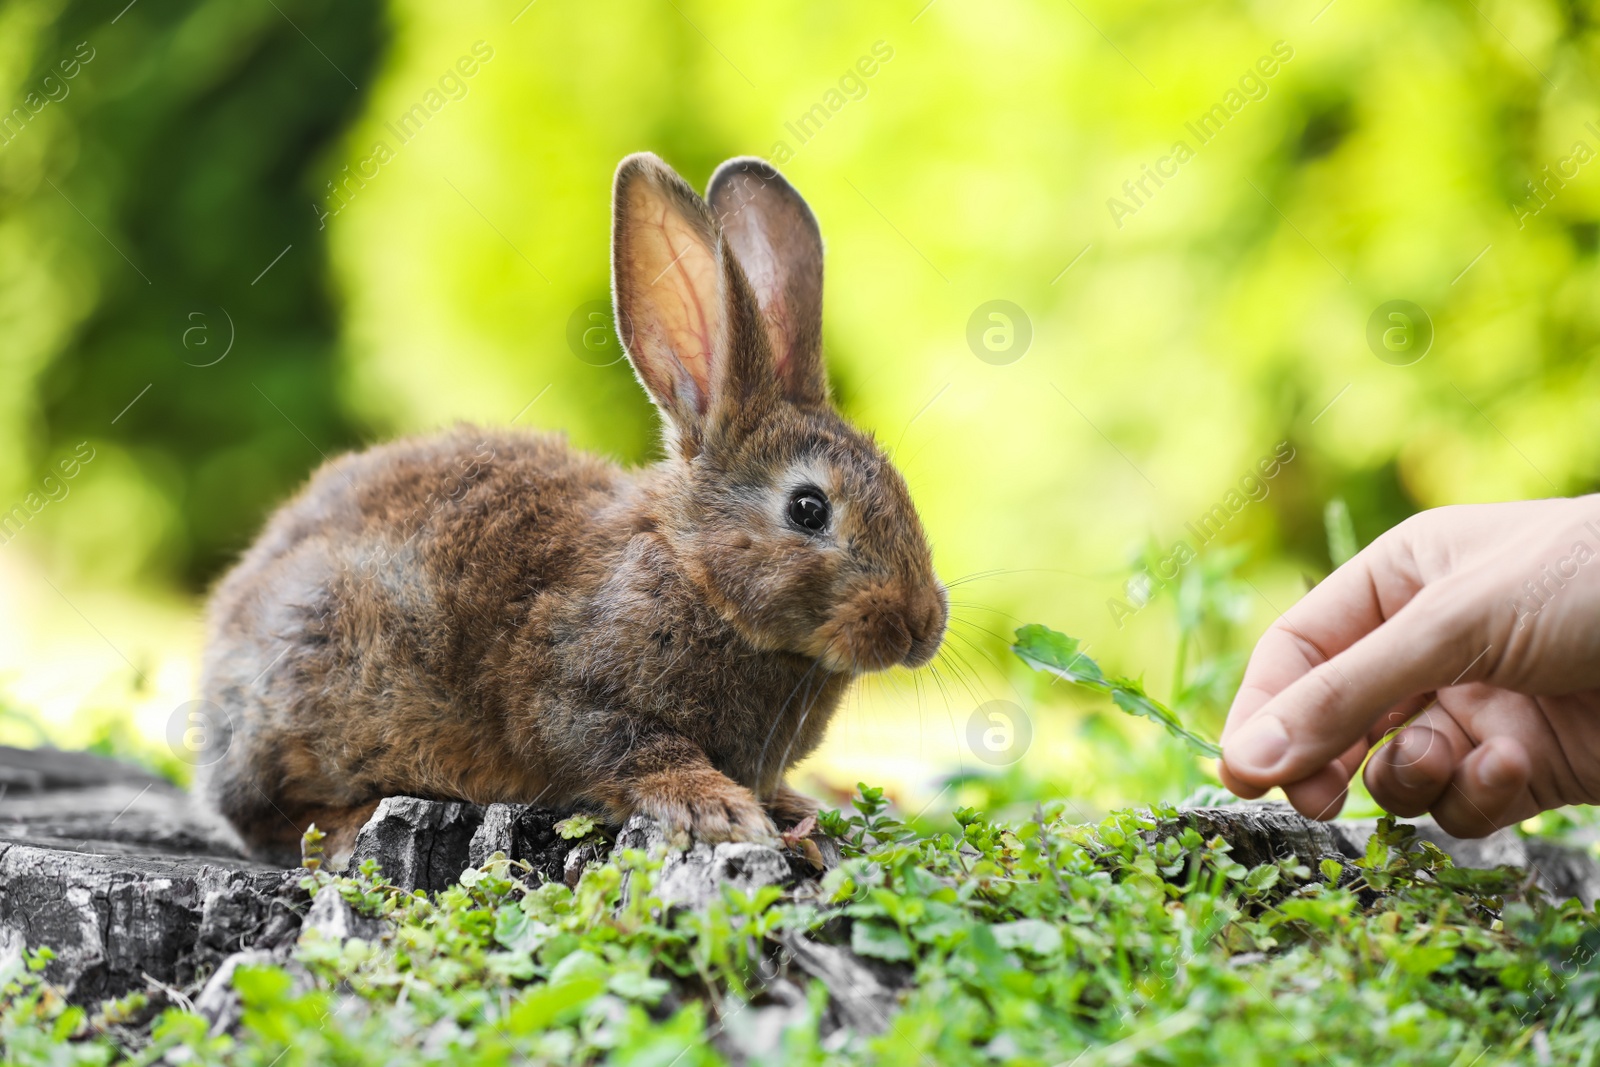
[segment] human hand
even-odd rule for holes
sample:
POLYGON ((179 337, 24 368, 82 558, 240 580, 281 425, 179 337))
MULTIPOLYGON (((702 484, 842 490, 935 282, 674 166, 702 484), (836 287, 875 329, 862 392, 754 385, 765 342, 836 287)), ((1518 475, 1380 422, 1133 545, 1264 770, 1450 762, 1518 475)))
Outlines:
POLYGON ((1387 532, 1305 596, 1271 626, 1255 648, 1223 732, 1222 782, 1246 799, 1281 785, 1297 810, 1308 817, 1330 819, 1342 807, 1350 779, 1372 747, 1399 729, 1368 761, 1363 779, 1377 802, 1405 818, 1431 812, 1447 833, 1478 837, 1556 806, 1600 801, 1600 495, 1580 498, 1448 507, 1421 513, 1387 532))

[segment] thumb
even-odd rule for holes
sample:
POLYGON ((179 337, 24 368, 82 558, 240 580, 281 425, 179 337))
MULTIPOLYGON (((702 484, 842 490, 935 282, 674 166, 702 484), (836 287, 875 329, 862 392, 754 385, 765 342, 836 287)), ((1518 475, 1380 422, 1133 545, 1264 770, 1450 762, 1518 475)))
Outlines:
POLYGON ((1273 697, 1224 741, 1223 762, 1231 776, 1259 790, 1297 782, 1322 770, 1366 736, 1383 713, 1408 698, 1483 676, 1493 662, 1481 598, 1466 596, 1459 583, 1444 583, 1423 589, 1395 615, 1338 654, 1302 675, 1273 697))

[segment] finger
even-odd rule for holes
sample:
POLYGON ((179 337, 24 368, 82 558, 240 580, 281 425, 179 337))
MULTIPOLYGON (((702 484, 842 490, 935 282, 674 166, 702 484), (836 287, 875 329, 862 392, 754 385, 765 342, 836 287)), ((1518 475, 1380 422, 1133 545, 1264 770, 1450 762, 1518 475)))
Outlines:
POLYGON ((1318 772, 1303 780, 1284 786, 1285 795, 1297 811, 1309 818, 1321 820, 1331 819, 1340 813, 1348 794, 1348 783, 1365 758, 1370 746, 1362 738, 1318 772))
POLYGON ((1330 762, 1313 775, 1284 787, 1285 796, 1299 813, 1307 818, 1317 820, 1327 820, 1338 816, 1347 798, 1350 776, 1338 762, 1330 762))
POLYGON ((1471 742, 1463 736, 1453 738, 1449 716, 1441 714, 1431 716, 1425 713, 1418 721, 1399 731, 1390 741, 1375 752, 1366 769, 1364 779, 1374 799, 1387 811, 1401 817, 1417 817, 1431 809, 1449 786, 1458 769, 1459 754, 1470 750, 1471 742))
POLYGON ((1450 785, 1432 809, 1432 814, 1442 829, 1453 836, 1465 838, 1481 837, 1538 813, 1538 805, 1533 802, 1529 788, 1533 768, 1528 753, 1518 741, 1502 736, 1492 738, 1476 748, 1464 759, 1450 785))
POLYGON ((1371 750, 1371 746, 1364 737, 1355 742, 1335 760, 1335 764, 1342 772, 1347 783, 1360 768, 1371 750))
MULTIPOLYGON (((1364 738, 1354 743, 1329 766, 1338 773, 1338 777, 1321 777, 1314 774, 1307 785, 1296 783, 1285 787, 1286 797, 1302 812, 1330 811, 1329 815, 1312 817, 1332 818, 1342 807, 1348 783, 1367 756, 1372 744, 1364 738)), ((1219 761, 1218 772, 1223 785, 1243 799, 1256 799, 1270 790, 1243 782, 1230 772, 1226 764, 1219 761)))
POLYGON ((1256 799, 1268 792, 1267 788, 1254 787, 1243 782, 1233 775, 1225 763, 1219 761, 1217 767, 1219 777, 1223 785, 1236 795, 1245 800, 1251 800, 1256 799))
POLYGON ((1420 588, 1420 581, 1409 564, 1401 538, 1385 534, 1312 589, 1268 628, 1252 653, 1223 730, 1224 741, 1290 685, 1379 626, 1420 588))
POLYGON ((1246 771, 1273 764, 1275 742, 1286 748, 1286 738, 1256 737, 1260 751, 1247 754, 1231 743, 1236 733, 1284 690, 1385 622, 1385 603, 1378 593, 1380 585, 1386 589, 1390 610, 1409 599, 1420 585, 1402 550, 1400 538, 1386 536, 1378 539, 1323 581, 1272 624, 1255 647, 1221 733, 1226 756, 1218 765, 1225 785, 1241 796, 1259 795, 1277 782, 1236 773, 1235 759, 1246 771))
POLYGON ((1367 739, 1369 748, 1376 746, 1382 742, 1390 735, 1396 732, 1434 703, 1437 696, 1433 691, 1415 695, 1397 703, 1385 712, 1381 714, 1368 732, 1367 739))
POLYGON ((1381 627, 1290 684, 1224 742, 1224 760, 1238 780, 1255 787, 1298 781, 1313 774, 1373 729, 1381 714, 1408 697, 1458 682, 1473 670, 1486 671, 1482 635, 1488 628, 1481 598, 1463 594, 1460 586, 1448 582, 1425 589, 1381 627))

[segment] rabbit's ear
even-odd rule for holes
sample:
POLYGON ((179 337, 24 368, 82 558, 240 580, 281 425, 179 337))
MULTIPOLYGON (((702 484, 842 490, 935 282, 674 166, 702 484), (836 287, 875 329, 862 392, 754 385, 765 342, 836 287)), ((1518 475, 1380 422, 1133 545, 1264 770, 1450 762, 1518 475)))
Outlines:
POLYGON ((827 383, 821 352, 823 251, 819 227, 807 204, 788 182, 767 162, 749 156, 723 162, 710 181, 707 200, 759 303, 779 383, 785 397, 796 404, 821 404, 827 401, 827 383))
POLYGON ((777 401, 771 358, 756 301, 734 255, 728 248, 706 203, 669 167, 653 154, 639 153, 626 158, 618 169, 614 193, 613 282, 619 334, 637 375, 668 420, 672 445, 685 457, 699 452, 709 434, 736 433, 759 420, 768 403, 777 401))
POLYGON ((636 153, 620 164, 614 184, 612 270, 618 332, 638 377, 681 438, 686 432, 696 438, 710 405, 712 365, 725 334, 719 288, 718 240, 714 221, 700 198, 673 170, 652 153, 636 153))

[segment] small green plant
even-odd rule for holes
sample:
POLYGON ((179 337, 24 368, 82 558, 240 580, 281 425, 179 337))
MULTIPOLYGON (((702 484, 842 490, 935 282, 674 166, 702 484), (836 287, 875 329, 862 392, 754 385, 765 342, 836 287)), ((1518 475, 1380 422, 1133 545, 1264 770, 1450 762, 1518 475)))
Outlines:
POLYGON ((313 823, 303 832, 301 840, 301 866, 314 874, 321 870, 324 858, 326 834, 313 823))
POLYGON ((577 814, 555 824, 553 828, 557 835, 564 840, 579 840, 596 832, 598 825, 594 818, 585 814, 577 814))
POLYGON ((1027 624, 1017 630, 1013 650, 1023 661, 1036 670, 1047 672, 1088 690, 1110 695, 1114 704, 1126 713, 1151 719, 1202 755, 1217 758, 1222 754, 1217 744, 1188 728, 1173 710, 1148 695, 1140 682, 1131 679, 1107 677, 1093 660, 1083 654, 1077 640, 1040 624, 1027 624))
POLYGON ((1030 1064, 1357 1065, 1384 1062, 1464 1067, 1473 1062, 1589 1063, 1600 1041, 1597 917, 1579 902, 1550 903, 1519 870, 1463 871, 1406 827, 1385 819, 1360 860, 1238 862, 1226 840, 1204 836, 1172 808, 1116 812, 1096 825, 1074 822, 1064 802, 1044 802, 1029 819, 999 822, 970 807, 952 812, 951 830, 921 833, 893 814, 883 790, 862 786, 849 811, 823 813, 819 823, 839 841, 844 861, 804 892, 727 890, 704 910, 666 909, 654 894, 662 857, 624 850, 587 869, 575 887, 539 882, 529 866, 497 855, 442 893, 406 892, 386 882, 372 862, 345 876, 314 869, 304 880, 312 894, 337 892, 383 931, 371 941, 304 937, 295 953, 305 981, 276 966, 240 967, 234 981, 244 1012, 238 1035, 211 1035, 208 1021, 179 1004, 159 1012, 130 997, 88 1010, 70 1005, 44 975, 52 954, 37 949, 0 965, 0 1043, 7 1064, 357 1065, 473 1063, 723 1065, 734 1034, 749 1039, 757 1010, 783 1002, 785 1024, 759 1062, 801 1067, 1030 1064), (788 946, 800 939, 843 946, 874 963, 895 993, 864 1033, 832 1033, 830 997, 853 995, 836 981, 834 994, 795 965, 788 946))

